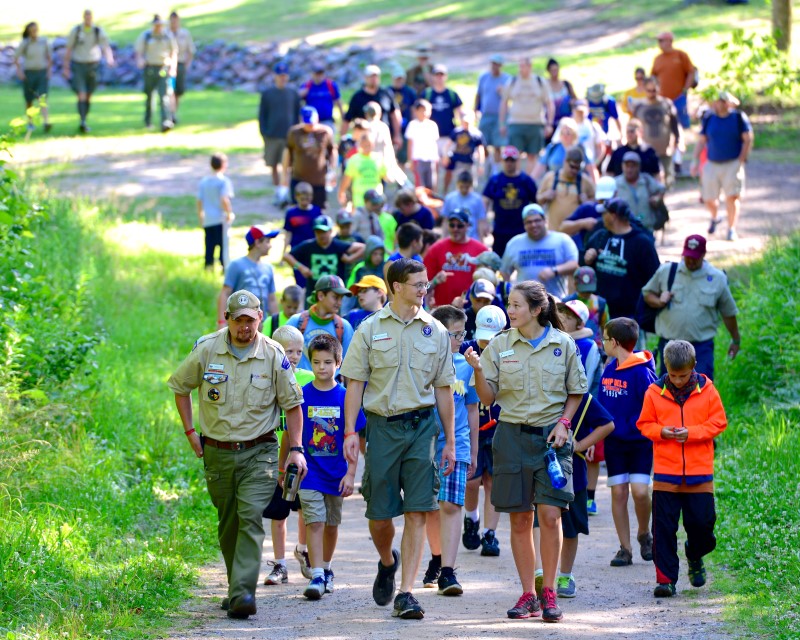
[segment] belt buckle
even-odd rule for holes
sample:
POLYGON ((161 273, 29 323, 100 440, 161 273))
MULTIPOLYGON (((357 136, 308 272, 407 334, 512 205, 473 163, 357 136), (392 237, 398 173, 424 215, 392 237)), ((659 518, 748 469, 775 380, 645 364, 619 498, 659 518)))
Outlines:
POLYGON ((242 451, 246 448, 244 443, 240 442, 234 442, 236 443, 231 443, 231 450, 236 451, 242 451))
POLYGON ((419 412, 415 411, 412 417, 412 424, 414 429, 416 429, 419 425, 421 421, 421 417, 419 412))

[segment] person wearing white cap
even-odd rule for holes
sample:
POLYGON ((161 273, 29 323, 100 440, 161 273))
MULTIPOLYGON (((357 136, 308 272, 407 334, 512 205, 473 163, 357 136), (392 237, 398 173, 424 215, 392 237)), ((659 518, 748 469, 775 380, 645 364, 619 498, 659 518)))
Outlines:
POLYGON ((746 115, 735 107, 739 105, 738 99, 727 91, 720 91, 717 98, 712 105, 712 111, 703 119, 701 131, 695 151, 695 158, 692 165, 693 175, 697 175, 698 162, 704 147, 708 152, 708 160, 702 172, 701 181, 703 200, 711 216, 711 221, 708 232, 711 236, 720 222, 718 216, 718 199, 721 191, 725 194, 728 227, 727 240, 732 241, 737 239, 736 225, 740 211, 745 179, 745 166, 754 140, 753 129, 746 115))
POLYGON ((578 266, 578 250, 571 238, 564 233, 548 230, 546 213, 540 205, 530 204, 523 209, 522 216, 526 232, 511 239, 506 248, 503 258, 502 273, 505 280, 510 281, 512 274, 516 273, 516 281, 537 280, 543 283, 550 294, 562 299, 568 292, 568 278, 578 266))
POLYGON ((364 117, 364 107, 371 102, 377 102, 380 106, 382 111, 381 118, 391 129, 395 150, 399 149, 402 143, 401 133, 402 129, 402 118, 393 94, 386 89, 380 86, 380 80, 381 70, 377 65, 371 64, 364 69, 364 83, 361 88, 354 93, 350 101, 341 123, 340 133, 343 137, 347 133, 353 120, 364 117))

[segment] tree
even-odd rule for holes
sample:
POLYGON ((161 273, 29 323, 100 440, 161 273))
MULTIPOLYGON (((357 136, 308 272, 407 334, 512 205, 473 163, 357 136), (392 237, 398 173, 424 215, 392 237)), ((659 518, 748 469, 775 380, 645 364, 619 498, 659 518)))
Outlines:
POLYGON ((788 52, 791 46, 792 12, 792 0, 772 0, 772 23, 773 33, 776 39, 778 50, 788 52))

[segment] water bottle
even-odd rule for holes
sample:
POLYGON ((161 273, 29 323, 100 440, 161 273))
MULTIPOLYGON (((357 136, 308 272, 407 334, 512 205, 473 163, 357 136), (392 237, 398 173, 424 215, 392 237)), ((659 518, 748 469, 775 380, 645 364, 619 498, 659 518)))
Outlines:
POLYGON ((298 466, 294 463, 290 463, 286 469, 283 486, 283 498, 288 502, 293 502, 296 498, 299 487, 299 473, 298 466))
POLYGON ((325 188, 327 193, 331 193, 336 190, 337 182, 337 175, 335 169, 331 168, 326 172, 325 183, 325 188))
POLYGON ((547 466, 547 470, 552 486, 556 489, 562 489, 567 484, 567 480, 563 472, 555 451, 548 442, 548 448, 545 457, 547 466))

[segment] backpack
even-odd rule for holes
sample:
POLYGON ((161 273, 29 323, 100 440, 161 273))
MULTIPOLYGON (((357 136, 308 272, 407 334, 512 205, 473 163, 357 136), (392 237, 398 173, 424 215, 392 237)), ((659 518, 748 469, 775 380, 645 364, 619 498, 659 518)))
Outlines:
MULTIPOLYGON (((656 318, 664 308, 658 309, 649 306, 644 300, 644 296, 640 292, 636 305, 634 316, 641 330, 650 333, 655 333, 655 324, 656 318)), ((666 291, 670 292, 673 286, 678 266, 678 262, 671 262, 670 267, 666 291)))
MULTIPOLYGON (((334 315, 333 319, 336 336, 340 343, 343 343, 344 328, 343 319, 338 315, 334 315)), ((308 310, 304 310, 301 314, 300 321, 298 327, 299 331, 304 334, 309 322, 310 317, 310 313, 308 310)))
MULTIPOLYGON (((575 183, 578 197, 580 200, 581 191, 581 187, 582 171, 578 171, 575 183)), ((552 188, 555 193, 557 186, 559 182, 559 178, 560 170, 556 170, 555 173, 554 182, 552 188)))
MULTIPOLYGON (((77 25, 73 30, 70 40, 72 49, 77 43, 78 34, 80 33, 81 25, 77 25)), ((93 25, 93 30, 95 38, 95 46, 99 45, 99 41, 100 29, 97 25, 93 25)))
MULTIPOLYGON (((326 77, 325 79, 325 83, 332 100, 336 100, 336 92, 335 88, 331 79, 326 77)), ((312 83, 313 82, 309 81, 303 86, 307 91, 311 89, 312 83)))
MULTIPOLYGON (((448 95, 449 95, 451 107, 456 103, 458 97, 455 91, 450 88, 446 89, 448 95)), ((432 102, 433 89, 429 87, 425 89, 422 97, 430 102, 432 102)))
POLYGON ((275 331, 279 325, 279 312, 270 316, 270 329, 268 337, 272 338, 275 331))

